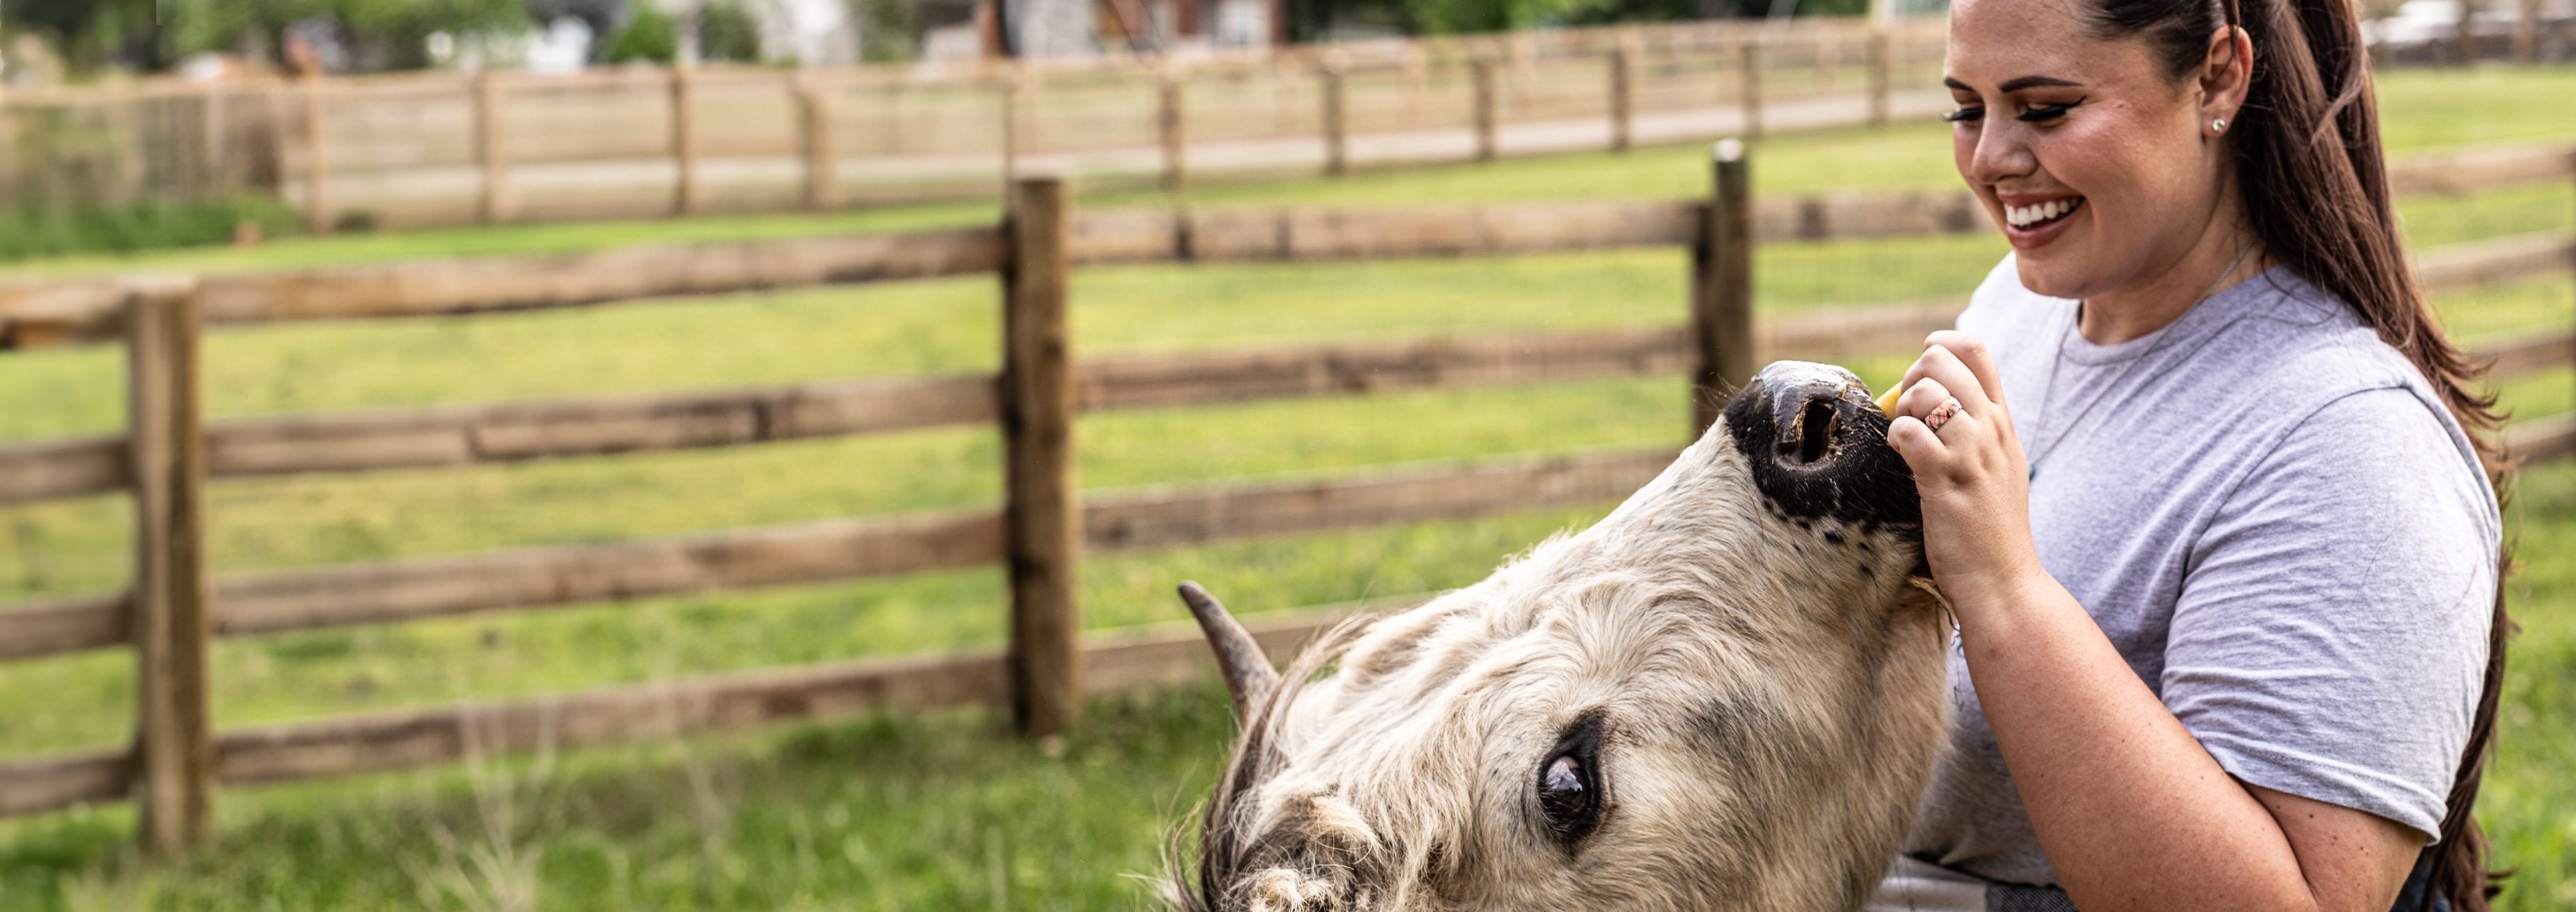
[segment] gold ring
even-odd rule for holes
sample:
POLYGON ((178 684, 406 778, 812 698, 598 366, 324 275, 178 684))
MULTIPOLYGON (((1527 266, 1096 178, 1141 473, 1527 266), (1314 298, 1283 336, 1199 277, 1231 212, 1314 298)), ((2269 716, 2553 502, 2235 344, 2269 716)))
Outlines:
POLYGON ((1942 427, 1961 412, 1961 403, 1954 397, 1947 397, 1923 420, 1928 428, 1937 433, 1942 427))

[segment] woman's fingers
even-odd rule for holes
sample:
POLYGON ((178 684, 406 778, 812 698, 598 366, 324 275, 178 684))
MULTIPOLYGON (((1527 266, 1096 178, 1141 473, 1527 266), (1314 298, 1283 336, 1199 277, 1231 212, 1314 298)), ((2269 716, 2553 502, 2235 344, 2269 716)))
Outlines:
POLYGON ((1989 415, 1994 410, 1979 380, 1965 364, 1945 347, 1936 345, 1928 348, 1916 363, 1924 380, 1936 380, 1941 383, 1949 395, 1958 398, 1969 413, 1981 417, 1989 415))
POLYGON ((1981 339, 1969 334, 1953 330, 1935 331, 1926 337, 1926 349, 1937 346, 1946 350, 1968 369, 1987 401, 2003 404, 2006 400, 1999 372, 1990 349, 1981 339))
POLYGON ((1897 407, 1891 414, 1898 416, 1908 416, 1923 420, 1942 402, 1952 396, 1946 385, 1937 379, 1924 378, 1907 387, 1896 403, 1897 407))
POLYGON ((1886 434, 1889 445, 1903 458, 1918 479, 1933 476, 1947 458, 1947 448, 1935 432, 1929 429, 1921 419, 1909 415, 1895 418, 1886 434))

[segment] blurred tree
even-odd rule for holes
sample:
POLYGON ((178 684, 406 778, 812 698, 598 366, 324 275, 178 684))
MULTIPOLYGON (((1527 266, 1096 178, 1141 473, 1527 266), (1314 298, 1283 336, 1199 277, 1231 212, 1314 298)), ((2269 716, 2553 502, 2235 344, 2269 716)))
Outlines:
POLYGON ((588 26, 593 39, 589 57, 594 61, 605 61, 612 36, 619 34, 632 16, 626 0, 525 0, 524 7, 529 18, 535 26, 542 27, 564 18, 577 18, 588 26))
POLYGON ((151 69, 167 64, 153 0, 0 0, 0 20, 38 32, 48 38, 74 70, 91 70, 113 61, 151 69))
POLYGON ((846 0, 851 17, 858 24, 860 60, 870 62, 903 61, 914 58, 923 23, 917 13, 916 4, 910 0, 846 0))
MULTIPOLYGON (((700 9, 697 16, 698 53, 701 59, 758 62, 760 58, 759 24, 753 15, 736 2, 717 2, 700 9)), ((605 60, 614 64, 642 60, 670 65, 677 57, 682 21, 641 2, 633 8, 633 17, 608 43, 605 60)))
POLYGON ((348 47, 353 67, 366 70, 409 69, 429 65, 425 42, 430 33, 510 32, 527 28, 531 21, 520 0, 158 0, 166 26, 168 49, 172 58, 199 51, 281 53, 285 28, 299 22, 328 21, 348 47))
POLYGON ((608 41, 603 59, 611 63, 644 61, 668 64, 676 59, 678 44, 678 24, 672 17, 648 6, 639 6, 625 25, 608 41))
POLYGON ((750 11, 738 2, 711 3, 700 11, 698 22, 698 46, 702 59, 758 62, 761 57, 759 23, 750 11))

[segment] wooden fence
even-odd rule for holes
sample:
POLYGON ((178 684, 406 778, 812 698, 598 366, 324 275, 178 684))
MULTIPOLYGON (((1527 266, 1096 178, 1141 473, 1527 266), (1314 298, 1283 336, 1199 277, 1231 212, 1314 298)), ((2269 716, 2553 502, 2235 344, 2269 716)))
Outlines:
MULTIPOLYGON (((1986 230, 1972 204, 1953 194, 1752 200, 1741 157, 1720 159, 1710 200, 1547 203, 1420 209, 1071 212, 1060 179, 1023 179, 1001 225, 885 236, 780 240, 156 280, 123 279, 0 286, 0 344, 15 348, 100 341, 127 345, 133 422, 126 434, 0 447, 0 505, 131 490, 138 568, 130 591, 0 607, 0 661, 131 646, 139 659, 140 719, 134 748, 0 762, 0 815, 134 796, 143 805, 146 841, 166 849, 205 831, 215 787, 421 766, 484 750, 572 747, 899 707, 1010 704, 1031 732, 1059 731, 1078 713, 1082 694, 1186 679, 1203 671, 1205 649, 1184 625, 1081 641, 1070 579, 1079 555, 1597 503, 1625 496, 1668 464, 1672 450, 1583 454, 1243 486, 1076 494, 1069 441, 1078 411, 1688 372, 1695 403, 1712 403, 1769 358, 1835 359, 1902 349, 1953 319, 1955 305, 1884 307, 1753 322, 1752 253, 1756 242, 1986 230), (752 389, 204 421, 196 349, 205 324, 468 313, 585 305, 645 297, 968 273, 1001 276, 1005 359, 999 373, 839 381, 752 389), (1007 502, 1000 508, 852 518, 748 530, 214 577, 204 561, 209 478, 373 470, 720 446, 996 422, 1004 438, 1007 502), (997 563, 1010 567, 1010 648, 996 652, 863 660, 220 732, 210 724, 209 639, 732 588, 826 581, 997 563), (1064 333, 1069 269, 1081 264, 1456 256, 1643 246, 1691 249, 1689 322, 1679 327, 1397 341, 1076 361, 1064 333)), ((2576 267, 2576 233, 2549 232, 2423 251, 2417 264, 2429 289, 2507 281, 2576 267)), ((2576 176, 2576 149, 2486 151, 2404 162, 2396 182, 2412 193, 2576 176)), ((2558 333, 2486 350, 2500 376, 2576 361, 2576 334, 2558 333)), ((2508 444, 2530 459, 2576 452, 2576 425, 2563 416, 2515 427, 2508 444)), ((1282 651, 1323 621, 1305 614, 1256 628, 1282 651)))
POLYGON ((1088 184, 1184 185, 1195 174, 1266 174, 1606 148, 1926 115, 1947 105, 1936 79, 1944 26, 1936 20, 1876 29, 1860 18, 1812 18, 1783 23, 1716 21, 1347 43, 1169 57, 786 70, 744 67, 610 69, 558 77, 512 72, 400 74, 291 82, 173 83, 114 89, 17 90, 0 95, 0 150, 0 184, 23 198, 87 186, 86 195, 114 201, 264 188, 302 208, 317 231, 349 221, 392 226, 834 208, 890 200, 993 197, 1021 169, 1081 175, 1088 184))

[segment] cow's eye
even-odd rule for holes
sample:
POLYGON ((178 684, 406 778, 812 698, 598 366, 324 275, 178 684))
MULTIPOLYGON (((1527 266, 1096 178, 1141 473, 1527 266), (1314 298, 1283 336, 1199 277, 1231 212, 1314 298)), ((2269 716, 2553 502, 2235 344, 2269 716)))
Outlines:
POLYGON ((1534 784, 1538 806, 1552 835, 1569 851, 1599 826, 1604 799, 1598 765, 1598 725, 1587 721, 1572 727, 1538 767, 1534 784))

